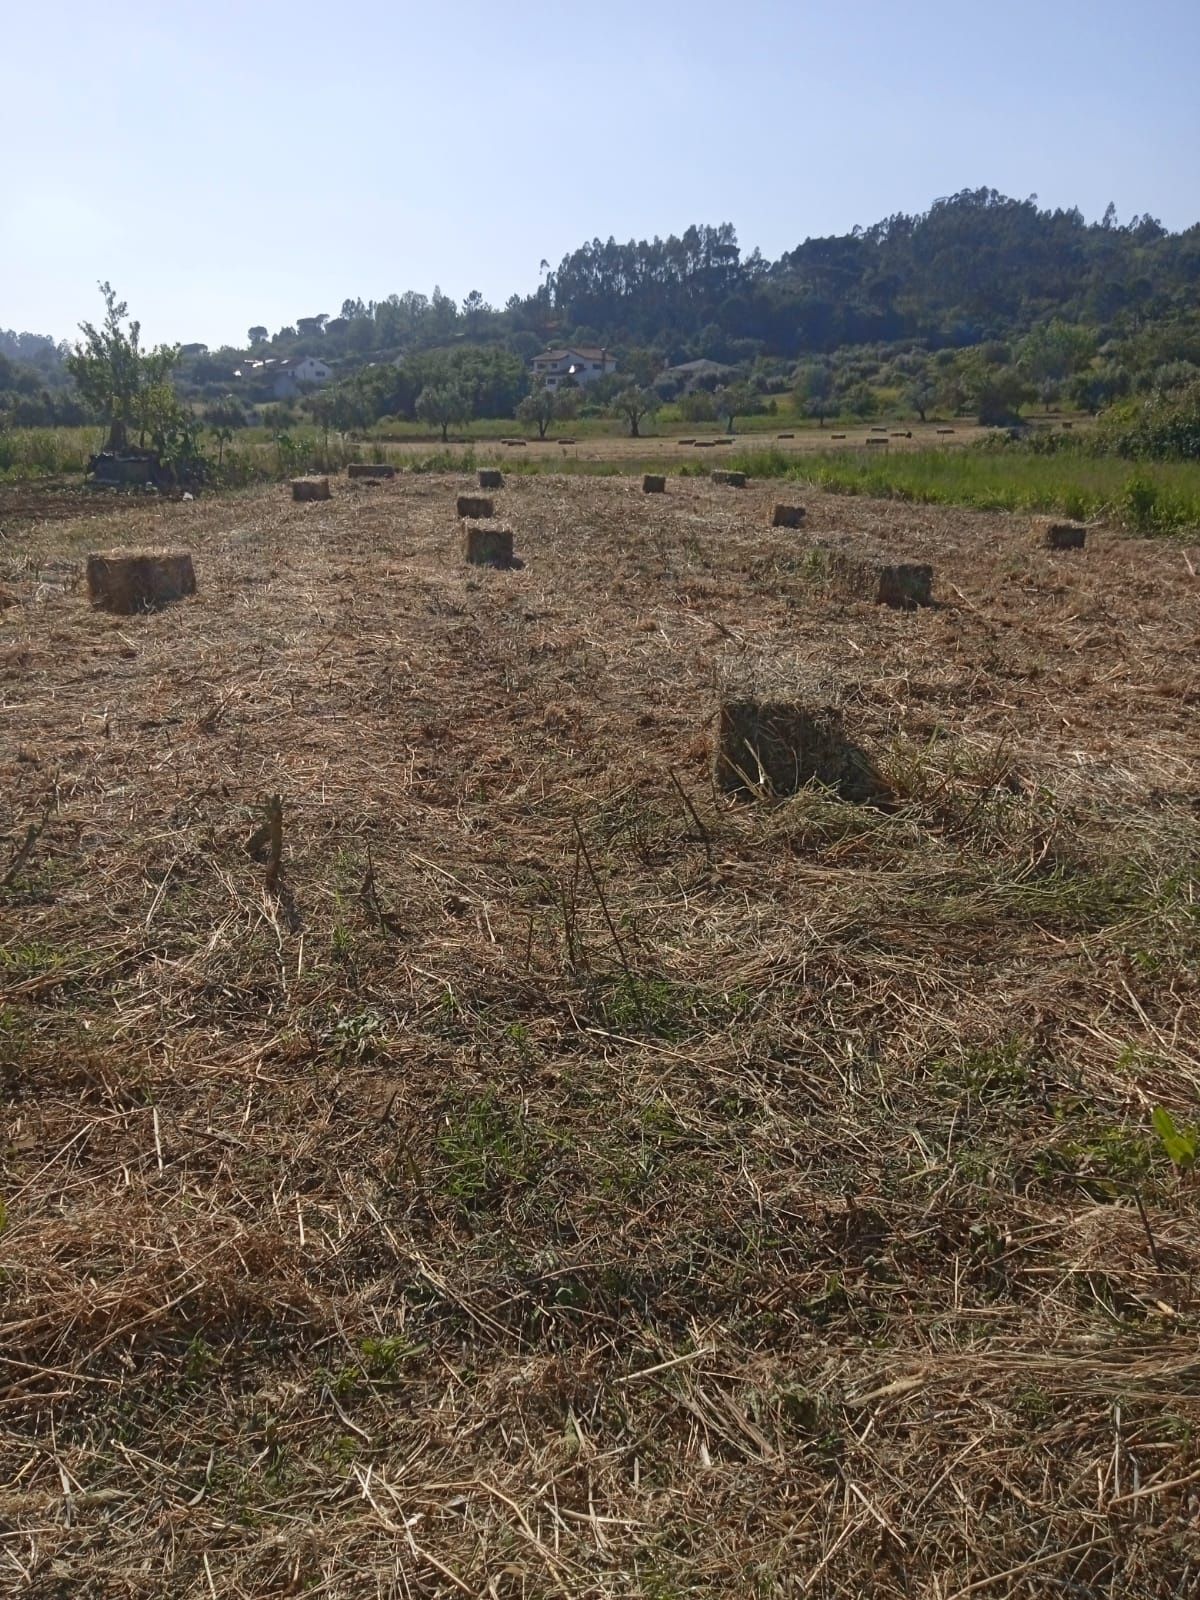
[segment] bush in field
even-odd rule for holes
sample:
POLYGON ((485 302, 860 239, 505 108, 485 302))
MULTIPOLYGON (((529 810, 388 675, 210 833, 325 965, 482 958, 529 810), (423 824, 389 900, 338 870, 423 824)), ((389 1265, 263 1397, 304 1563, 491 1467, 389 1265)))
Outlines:
POLYGON ((1111 365, 1078 373, 1071 381, 1070 392, 1072 400, 1077 406, 1093 415, 1129 394, 1132 384, 1130 375, 1124 367, 1117 365, 1111 365))
POLYGON ((1165 460, 1200 460, 1200 380, 1183 388, 1157 391, 1145 400, 1128 402, 1110 409, 1101 420, 1097 430, 1098 444, 1108 452, 1136 459, 1165 460))

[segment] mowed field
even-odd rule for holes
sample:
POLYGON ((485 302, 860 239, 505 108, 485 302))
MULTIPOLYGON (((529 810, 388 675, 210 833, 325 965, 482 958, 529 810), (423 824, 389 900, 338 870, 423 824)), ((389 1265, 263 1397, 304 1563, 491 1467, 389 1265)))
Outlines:
POLYGON ((1151 1122, 1160 1107, 1185 1131, 1200 1099, 1200 550, 1094 531, 1082 552, 1034 550, 1024 518, 803 494, 810 532, 768 528, 770 505, 799 491, 675 479, 651 498, 631 478, 513 477, 496 499, 524 565, 508 572, 465 567, 453 504, 468 478, 408 477, 294 506, 283 488, 180 504, 103 502, 87 517, 6 522, 0 570, 0 1590, 36 1596, 823 1596, 1184 1598, 1200 1587, 1200 1198, 1182 1143, 1167 1150, 1151 1122), (890 797, 869 807, 820 791, 732 802, 710 780, 714 709, 724 691, 840 697, 847 730, 878 767, 890 797), (80 582, 86 551, 135 544, 191 549, 200 592, 150 617, 93 612, 80 582), (934 563, 936 606, 907 614, 834 597, 808 551, 811 531, 934 563), (281 798, 283 855, 272 888, 264 816, 281 798))

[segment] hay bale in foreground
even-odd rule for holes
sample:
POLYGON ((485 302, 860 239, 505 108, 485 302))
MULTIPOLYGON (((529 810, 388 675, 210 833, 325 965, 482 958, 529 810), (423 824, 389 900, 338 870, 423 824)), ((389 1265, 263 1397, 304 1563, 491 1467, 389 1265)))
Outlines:
POLYGON ((512 531, 497 525, 480 522, 469 522, 464 525, 464 553, 466 561, 471 564, 498 567, 512 566, 514 557, 514 544, 512 531))
POLYGON ((932 603, 933 567, 923 563, 893 563, 878 555, 861 555, 839 550, 830 550, 826 556, 826 567, 831 586, 845 598, 862 600, 899 609, 912 610, 932 603))
POLYGON ((395 465, 380 463, 350 463, 347 468, 348 479, 365 479, 369 480, 386 479, 394 479, 396 472, 395 465))
POLYGON ((806 515, 806 508, 800 505, 779 503, 774 505, 771 518, 771 527, 799 528, 803 525, 806 515))
POLYGON ((715 785, 725 793, 745 796, 766 793, 778 795, 791 794, 813 782, 836 790, 844 799, 864 801, 878 794, 880 785, 865 753, 847 739, 840 712, 834 704, 750 699, 724 699, 719 708, 713 770, 715 785))
POLYGON ((478 480, 478 485, 481 489, 498 490, 503 487, 503 473, 497 469, 480 469, 477 476, 478 480))
POLYGON ((131 614, 156 609, 196 592, 196 583, 191 555, 187 552, 154 552, 140 551, 89 555, 86 564, 86 579, 89 598, 93 606, 122 614, 131 614))
POLYGON ((666 476, 648 474, 643 476, 642 485, 643 492, 647 494, 661 494, 666 492, 666 476))
POLYGON ((712 482, 731 487, 744 488, 747 480, 745 472, 733 471, 713 471, 710 476, 712 482))
POLYGON ((457 515, 462 519, 488 519, 494 516, 494 502, 490 497, 464 496, 457 497, 456 504, 457 515))
POLYGON ((1058 550, 1084 548, 1086 540, 1086 526, 1080 523, 1068 520, 1062 520, 1047 516, 1037 516, 1032 519, 1031 528, 1035 545, 1042 548, 1058 550))
POLYGON ((305 476, 291 481, 292 501, 302 502, 330 500, 331 496, 328 476, 305 476))

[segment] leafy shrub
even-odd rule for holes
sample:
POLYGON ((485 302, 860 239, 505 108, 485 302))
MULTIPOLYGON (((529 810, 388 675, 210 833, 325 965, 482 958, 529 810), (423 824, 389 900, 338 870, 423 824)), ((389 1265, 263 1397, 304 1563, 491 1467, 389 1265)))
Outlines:
POLYGON ((1200 380, 1182 387, 1157 391, 1145 400, 1123 403, 1106 413, 1098 425, 1098 445, 1106 451, 1134 459, 1165 460, 1200 459, 1200 380))

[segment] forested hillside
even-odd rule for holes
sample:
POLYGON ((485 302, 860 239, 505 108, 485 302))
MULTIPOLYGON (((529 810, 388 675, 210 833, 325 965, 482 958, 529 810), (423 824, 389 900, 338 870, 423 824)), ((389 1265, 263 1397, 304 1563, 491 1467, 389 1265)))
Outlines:
MULTIPOLYGON (((816 395, 880 381, 880 357, 890 358, 886 380, 952 396, 982 349, 991 368, 1018 367, 1014 341, 1027 341, 1020 380, 1048 397, 1051 386, 1076 380, 1075 400, 1093 409, 1151 382, 1163 366, 1200 365, 1200 225, 1172 235, 1148 214, 1120 224, 1112 207, 1100 222, 1088 224, 1078 210, 1049 210, 981 188, 936 201, 922 216, 898 215, 838 237, 808 238, 773 262, 741 249, 731 225, 690 227, 681 237, 620 243, 596 239, 570 252, 555 268, 542 261, 538 286, 494 309, 475 291, 459 304, 439 291, 395 293, 376 303, 348 297, 337 312, 306 315, 273 333, 262 323, 249 328, 245 345, 215 350, 184 344, 178 379, 185 394, 210 400, 234 387, 233 372, 246 354, 321 355, 342 379, 360 373, 369 412, 411 415, 421 387, 448 377, 470 389, 475 415, 509 415, 528 387, 527 358, 548 341, 605 344, 617 354, 625 377, 647 385, 669 368, 700 358, 734 367, 761 392, 781 392, 799 381, 816 395), (811 372, 847 350, 858 352, 827 381, 811 372), (966 352, 960 371, 951 370, 948 352, 966 352), (922 378, 922 362, 939 356, 935 374, 922 378), (364 372, 385 362, 390 372, 364 372)), ((50 339, 0 333, 0 414, 15 422, 68 420, 78 405, 65 387, 60 351, 50 339)))

